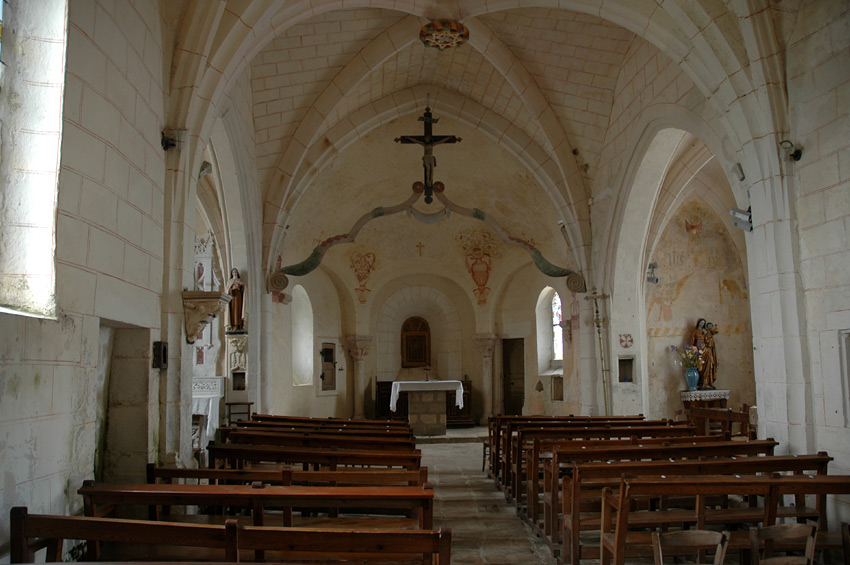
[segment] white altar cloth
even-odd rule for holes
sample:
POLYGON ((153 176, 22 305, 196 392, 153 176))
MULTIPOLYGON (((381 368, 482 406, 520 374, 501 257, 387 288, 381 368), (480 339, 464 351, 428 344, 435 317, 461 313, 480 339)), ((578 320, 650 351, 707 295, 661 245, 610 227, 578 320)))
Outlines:
POLYGON ((400 392, 407 392, 416 391, 420 392, 439 391, 455 391, 455 403, 458 408, 463 408, 463 386, 461 381, 457 380, 436 380, 434 381, 394 381, 391 390, 390 407, 391 411, 395 412, 397 402, 400 392))
POLYGON ((195 396, 192 400, 192 414, 203 414, 206 418, 206 432, 205 437, 209 439, 213 438, 215 433, 219 426, 219 408, 220 396, 195 396))

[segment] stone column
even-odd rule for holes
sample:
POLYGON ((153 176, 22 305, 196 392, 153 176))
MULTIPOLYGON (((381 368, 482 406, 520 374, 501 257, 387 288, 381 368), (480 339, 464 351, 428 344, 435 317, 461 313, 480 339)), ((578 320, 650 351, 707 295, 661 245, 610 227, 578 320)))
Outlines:
POLYGON ((482 356, 482 389, 484 402, 482 419, 486 424, 487 419, 493 415, 493 356, 498 337, 492 334, 476 334, 475 338, 478 349, 482 356))
POLYGON ((349 356, 355 361, 355 370, 354 381, 355 385, 353 394, 354 404, 354 417, 360 419, 365 418, 365 397, 368 379, 365 374, 365 358, 372 340, 372 337, 368 335, 349 335, 345 338, 349 356))

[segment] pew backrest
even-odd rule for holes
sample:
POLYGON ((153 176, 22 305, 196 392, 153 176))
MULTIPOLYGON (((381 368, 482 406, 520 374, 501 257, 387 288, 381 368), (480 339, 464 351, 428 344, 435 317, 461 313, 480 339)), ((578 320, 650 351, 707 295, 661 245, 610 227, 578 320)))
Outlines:
POLYGON ((420 555, 435 565, 448 565, 451 560, 451 530, 447 528, 436 530, 348 530, 305 528, 284 528, 241 526, 234 520, 229 520, 223 525, 206 525, 73 516, 30 515, 25 507, 16 507, 11 510, 11 563, 33 562, 33 552, 43 548, 48 548, 47 562, 62 561, 63 541, 67 539, 88 541, 86 553, 89 560, 97 560, 98 542, 111 542, 167 546, 178 546, 218 550, 223 561, 239 562, 241 551, 272 552, 271 560, 309 559, 313 560, 376 559, 401 558, 420 555))

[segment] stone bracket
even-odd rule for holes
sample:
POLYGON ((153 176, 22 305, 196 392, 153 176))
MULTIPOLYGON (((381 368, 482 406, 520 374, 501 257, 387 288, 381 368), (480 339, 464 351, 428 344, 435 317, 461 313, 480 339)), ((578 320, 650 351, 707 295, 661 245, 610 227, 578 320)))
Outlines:
POLYGON ((231 297, 227 294, 216 291, 192 291, 184 290, 182 294, 184 309, 184 323, 187 342, 191 344, 195 342, 200 331, 210 322, 210 318, 217 316, 230 301, 231 297))

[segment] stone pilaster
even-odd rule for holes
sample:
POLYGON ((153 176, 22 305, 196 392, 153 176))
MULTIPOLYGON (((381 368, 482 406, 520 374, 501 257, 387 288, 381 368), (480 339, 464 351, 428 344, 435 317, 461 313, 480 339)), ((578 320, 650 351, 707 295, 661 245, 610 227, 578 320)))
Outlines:
POLYGON ((482 420, 486 423, 488 417, 493 416, 493 356, 498 338, 492 334, 476 334, 475 338, 478 349, 482 357, 482 389, 484 401, 482 420))
POLYGON ((348 354, 355 363, 355 376, 354 380, 355 384, 354 399, 354 418, 365 418, 365 397, 367 385, 367 378, 365 374, 365 357, 368 353, 369 347, 373 338, 368 335, 349 335, 345 337, 348 354))

